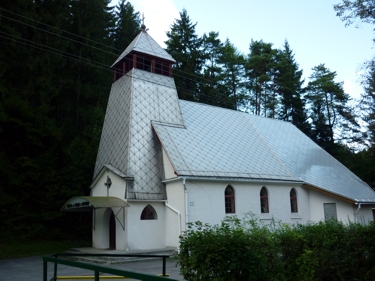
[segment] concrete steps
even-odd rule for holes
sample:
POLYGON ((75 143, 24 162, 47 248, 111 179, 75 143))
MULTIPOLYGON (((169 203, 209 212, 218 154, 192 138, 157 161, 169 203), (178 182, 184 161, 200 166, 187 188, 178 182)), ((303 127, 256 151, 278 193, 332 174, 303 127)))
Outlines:
POLYGON ((158 255, 169 255, 171 259, 177 252, 176 248, 172 247, 162 248, 164 249, 142 250, 125 251, 117 250, 110 250, 91 248, 72 248, 64 254, 74 254, 74 256, 63 256, 68 259, 85 262, 91 263, 102 264, 121 264, 133 262, 144 261, 158 259, 162 260, 162 257, 156 257, 158 255), (94 256, 97 255, 102 255, 100 254, 121 255, 154 255, 155 257, 143 257, 121 256, 116 256, 112 257, 104 256, 94 256), (90 254, 90 256, 81 256, 78 254, 90 254))

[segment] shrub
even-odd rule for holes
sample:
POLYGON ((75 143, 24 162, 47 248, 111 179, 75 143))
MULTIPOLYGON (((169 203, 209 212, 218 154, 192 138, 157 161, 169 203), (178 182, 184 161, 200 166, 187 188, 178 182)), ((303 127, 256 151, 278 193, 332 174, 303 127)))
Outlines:
POLYGON ((226 217, 221 224, 212 226, 201 222, 189 223, 188 228, 180 238, 180 251, 177 257, 184 278, 191 281, 200 280, 300 280, 306 281, 315 280, 373 280, 375 271, 375 239, 375 224, 364 225, 352 223, 346 224, 334 221, 290 225, 279 222, 273 220, 270 224, 264 224, 252 214, 248 214, 242 221, 235 217, 226 217))

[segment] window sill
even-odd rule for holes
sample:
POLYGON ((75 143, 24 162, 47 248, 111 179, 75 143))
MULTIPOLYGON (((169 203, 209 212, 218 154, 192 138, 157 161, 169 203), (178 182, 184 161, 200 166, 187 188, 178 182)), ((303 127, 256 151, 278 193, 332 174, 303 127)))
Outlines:
POLYGON ((260 218, 262 220, 272 220, 273 217, 271 213, 261 213, 260 218))
POLYGON ((302 219, 302 216, 300 214, 296 213, 291 213, 291 217, 289 218, 294 219, 302 219))

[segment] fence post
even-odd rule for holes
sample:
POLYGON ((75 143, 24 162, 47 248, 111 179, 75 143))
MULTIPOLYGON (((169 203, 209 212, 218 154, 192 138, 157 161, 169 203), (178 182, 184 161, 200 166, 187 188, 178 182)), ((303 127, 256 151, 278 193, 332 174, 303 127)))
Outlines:
POLYGON ((165 275, 166 277, 166 257, 163 257, 163 273, 162 271, 164 277, 165 275))
POLYGON ((43 281, 47 281, 47 261, 43 260, 43 281))
POLYGON ((95 271, 95 281, 99 281, 99 271, 95 271))
POLYGON ((57 263, 54 263, 54 281, 58 280, 57 279, 57 263))

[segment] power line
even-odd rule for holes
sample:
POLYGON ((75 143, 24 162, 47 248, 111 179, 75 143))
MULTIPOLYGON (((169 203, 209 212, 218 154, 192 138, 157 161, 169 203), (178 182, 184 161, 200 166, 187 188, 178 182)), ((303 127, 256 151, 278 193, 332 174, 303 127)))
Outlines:
MULTIPOLYGON (((1 32, 3 34, 2 38, 9 39, 9 37, 3 36, 6 35, 12 37, 18 42, 32 47, 37 49, 47 51, 53 54, 61 56, 67 59, 88 65, 93 66, 110 71, 108 65, 64 51, 62 51, 56 48, 49 47, 48 45, 39 43, 18 37, 14 35, 1 32)), ((205 94, 200 91, 196 91, 180 87, 178 89, 193 98, 194 101, 196 95, 200 95, 198 101, 207 100, 205 101, 210 101, 217 105, 218 103, 232 107, 234 102, 229 102, 218 97, 214 97, 205 94)), ((76 43, 116 56, 114 53, 76 40, 47 30, 6 16, 0 14, 0 16, 7 19, 36 29, 73 42, 76 43)), ((209 83, 218 86, 223 86, 223 84, 209 80, 195 73, 188 73, 174 68, 174 76, 178 78, 182 78, 186 79, 189 76, 192 84, 202 84, 209 83)), ((0 8, 0 10, 47 27, 54 29, 62 33, 66 33, 78 38, 104 46, 108 49, 108 46, 104 44, 78 35, 55 27, 32 19, 7 10, 0 8)), ((299 114, 303 114, 303 112, 299 112, 299 114)), ((229 96, 228 96, 228 98, 234 98, 229 96)))
MULTIPOLYGON (((33 19, 13 12, 2 8, 0 6, 0 10, 4 11, 11 14, 39 24, 56 30, 73 36, 84 40, 87 41, 103 46, 107 48, 109 46, 108 45, 96 41, 79 35, 50 25, 44 23, 33 19)), ((75 41, 81 44, 83 44, 87 46, 92 47, 92 45, 88 45, 78 41, 75 41)), ((113 49, 118 51, 120 52, 124 51, 113 47, 113 49)), ((25 23, 24 22, 18 21, 19 23, 29 25, 25 23)), ((36 26, 28 25, 32 27, 38 28, 36 26)), ((70 40, 74 40, 69 38, 65 37, 63 37, 70 40)), ((55 33, 56 36, 60 36, 60 35, 55 33)), ((4 17, 1 13, 0 16, 4 17)), ((111 53, 115 55, 117 54, 111 53)), ((104 51, 103 49, 100 50, 104 51)), ((16 21, 18 20, 13 20, 16 21)))

